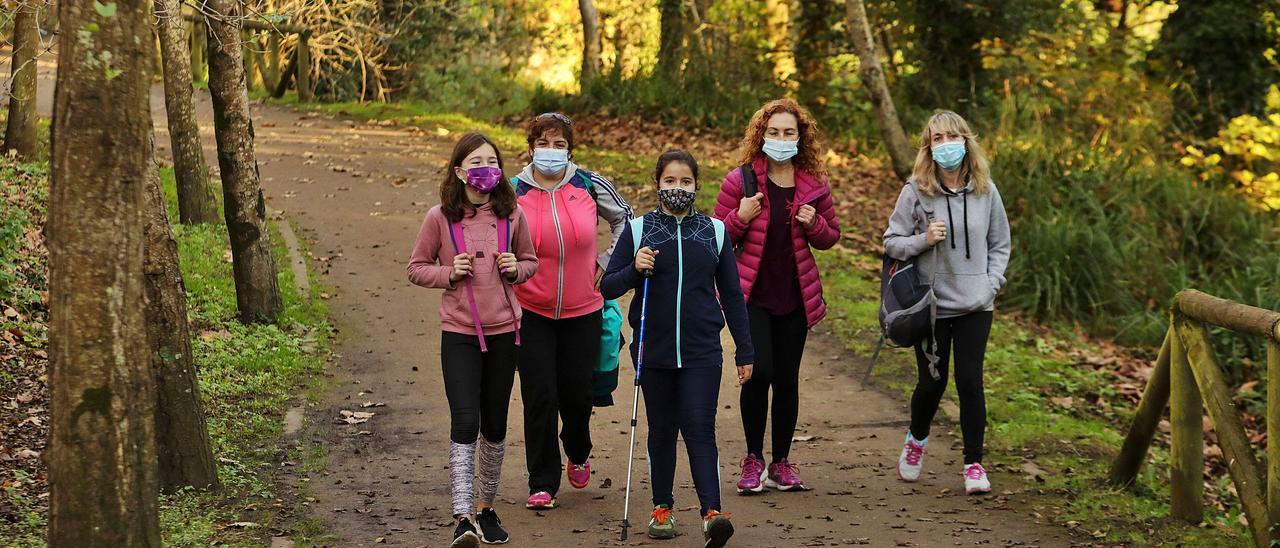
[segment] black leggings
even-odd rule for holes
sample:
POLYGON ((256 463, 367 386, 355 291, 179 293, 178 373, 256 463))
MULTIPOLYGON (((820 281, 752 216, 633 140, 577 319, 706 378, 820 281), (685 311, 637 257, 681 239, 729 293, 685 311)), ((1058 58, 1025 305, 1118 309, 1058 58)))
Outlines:
POLYGON ((992 322, 992 312, 984 311, 957 317, 937 320, 935 327, 939 361, 937 369, 942 378, 935 381, 930 373, 922 345, 916 346, 919 377, 911 402, 911 432, 913 439, 922 440, 928 437, 931 423, 946 388, 949 357, 954 346, 956 388, 960 401, 960 420, 963 438, 965 464, 980 462, 983 456, 986 415, 982 373, 986 347, 992 322))
POLYGON ((530 493, 545 491, 555 496, 560 486, 562 466, 560 448, 561 441, 568 459, 576 464, 584 464, 591 455, 592 445, 589 428, 592 409, 593 372, 600 360, 602 313, 597 311, 581 316, 556 320, 526 310, 523 315, 520 377, 525 419, 525 440, 530 493), (558 422, 562 422, 559 439, 556 439, 558 422))
POLYGON ((798 391, 799 371, 808 331, 806 315, 803 306, 788 315, 773 315, 749 303, 748 312, 755 356, 752 377, 741 389, 740 406, 748 453, 763 457, 763 439, 769 412, 769 390, 773 388, 772 413, 772 462, 777 462, 788 457, 798 417, 799 396, 798 391))
POLYGON ((446 395, 450 409, 451 427, 451 441, 465 445, 474 443, 481 432, 489 442, 500 442, 505 439, 508 411, 517 363, 517 357, 514 332, 486 336, 487 353, 481 353, 477 336, 442 331, 441 346, 441 361, 446 395))

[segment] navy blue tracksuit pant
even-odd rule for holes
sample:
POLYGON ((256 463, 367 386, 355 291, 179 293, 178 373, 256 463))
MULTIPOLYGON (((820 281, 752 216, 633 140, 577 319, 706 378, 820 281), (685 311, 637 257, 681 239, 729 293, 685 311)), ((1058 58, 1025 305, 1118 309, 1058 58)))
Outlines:
POLYGON ((673 486, 676 466, 677 434, 683 436, 691 465, 692 476, 701 507, 701 515, 705 516, 710 510, 721 510, 719 464, 715 433, 715 420, 722 368, 717 366, 673 369, 660 368, 644 369, 641 376, 649 433, 647 445, 654 506, 666 504, 674 508, 673 486))

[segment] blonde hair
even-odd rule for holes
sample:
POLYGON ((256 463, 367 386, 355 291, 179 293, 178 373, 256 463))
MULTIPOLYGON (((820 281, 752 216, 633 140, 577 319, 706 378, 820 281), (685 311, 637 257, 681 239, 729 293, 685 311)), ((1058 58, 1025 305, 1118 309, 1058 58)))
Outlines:
POLYGON ((935 113, 925 124, 921 134, 920 143, 911 178, 917 182, 917 186, 925 195, 936 196, 941 192, 942 184, 937 172, 938 167, 932 156, 932 134, 936 132, 947 134, 953 133, 962 136, 967 151, 958 172, 963 180, 973 183, 975 194, 983 194, 989 191, 991 183, 989 161, 970 126, 960 115, 948 110, 942 110, 935 113))

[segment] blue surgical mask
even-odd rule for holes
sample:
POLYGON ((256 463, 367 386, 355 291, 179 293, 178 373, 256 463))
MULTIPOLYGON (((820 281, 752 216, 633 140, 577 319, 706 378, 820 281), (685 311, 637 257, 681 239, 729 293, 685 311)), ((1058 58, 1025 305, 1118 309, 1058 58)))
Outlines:
POLYGON ((778 140, 765 138, 762 150, 767 156, 776 162, 786 162, 798 154, 798 140, 778 140))
POLYGON ((532 157, 532 162, 535 168, 544 175, 552 176, 561 173, 567 167, 569 152, 567 149, 546 148, 535 148, 532 157))
POLYGON ((959 167, 965 158, 966 152, 965 142, 962 138, 961 140, 948 141, 932 147, 932 158, 936 162, 946 171, 953 171, 959 167))

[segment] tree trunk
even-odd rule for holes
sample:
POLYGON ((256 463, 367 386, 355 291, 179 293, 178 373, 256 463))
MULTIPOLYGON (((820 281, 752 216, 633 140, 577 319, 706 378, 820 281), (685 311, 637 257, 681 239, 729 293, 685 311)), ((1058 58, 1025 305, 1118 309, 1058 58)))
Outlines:
POLYGON ((847 0, 847 24, 849 33, 860 62, 859 77, 870 95, 874 115, 881 132, 883 143, 890 157, 895 174, 904 181, 910 176, 913 168, 915 155, 898 118, 895 107, 884 77, 872 38, 863 0, 847 0))
POLYGON ((829 60, 836 37, 832 30, 833 22, 839 18, 833 0, 800 0, 799 31, 795 51, 799 88, 798 99, 813 113, 821 115, 825 108, 827 101, 825 94, 826 88, 831 79, 829 60))
POLYGON ((224 201, 224 213, 233 255, 233 267, 240 320, 246 322, 273 322, 283 309, 269 234, 265 220, 265 204, 259 181, 259 174, 254 151, 254 137, 243 68, 240 40, 241 19, 236 9, 237 0, 208 0, 205 8, 215 15, 206 19, 208 35, 209 90, 213 101, 215 129, 224 201))
POLYGON ((216 488, 218 483, 211 445, 201 401, 187 318, 186 296, 178 258, 177 244, 172 236, 164 193, 152 157, 146 184, 144 267, 146 298, 146 325, 150 362, 157 388, 156 425, 160 485, 164 491, 171 493, 182 487, 216 488))
POLYGON ((143 252, 143 208, 152 126, 149 107, 149 56, 153 54, 150 39, 150 0, 115 0, 107 10, 87 2, 59 2, 60 27, 75 31, 61 33, 53 115, 52 170, 47 227, 50 268, 50 354, 51 422, 48 454, 50 505, 48 541, 49 546, 160 546, 153 384, 148 362, 144 313, 143 252))
POLYGON ((579 0, 579 5, 583 29, 583 61, 581 72, 580 81, 584 83, 599 75, 601 68, 601 36, 598 12, 593 0, 579 0))
POLYGON ((796 63, 791 44, 791 31, 790 0, 766 0, 766 34, 772 55, 772 72, 777 81, 782 82, 789 80, 796 73, 796 63))
POLYGON ((158 18, 157 29, 161 46, 167 119, 173 157, 179 209, 180 222, 184 224, 217 223, 217 207, 204 156, 193 99, 193 80, 190 53, 188 49, 179 0, 154 0, 154 8, 158 18))
POLYGON ((684 59, 684 35, 686 31, 683 18, 682 0, 659 0, 660 22, 660 34, 658 58, 656 72, 673 80, 678 79, 684 59))
POLYGON ((22 160, 31 161, 35 159, 38 147, 36 98, 37 94, 37 55, 40 47, 37 0, 18 0, 13 21, 13 31, 10 96, 7 125, 3 146, 5 152, 15 151, 22 160))

